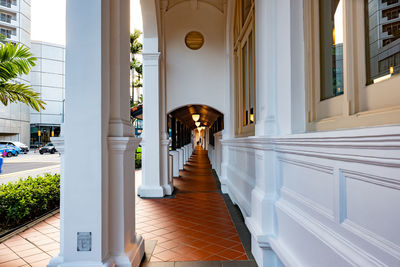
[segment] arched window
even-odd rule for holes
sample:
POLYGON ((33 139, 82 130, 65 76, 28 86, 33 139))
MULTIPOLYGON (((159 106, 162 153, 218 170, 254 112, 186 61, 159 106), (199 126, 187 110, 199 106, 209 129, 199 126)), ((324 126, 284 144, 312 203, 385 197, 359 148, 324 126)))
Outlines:
POLYGON ((234 40, 235 70, 235 87, 236 109, 236 136, 245 136, 254 135, 254 128, 256 116, 256 112, 255 69, 255 42, 254 31, 255 27, 254 18, 254 0, 236 0, 235 5, 233 36, 234 40))

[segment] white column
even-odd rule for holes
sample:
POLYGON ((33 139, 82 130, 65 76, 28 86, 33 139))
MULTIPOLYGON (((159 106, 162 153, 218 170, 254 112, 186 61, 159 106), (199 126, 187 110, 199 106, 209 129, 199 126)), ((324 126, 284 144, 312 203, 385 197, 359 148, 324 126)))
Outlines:
POLYGON ((65 145, 64 147, 65 142, 64 137, 64 123, 61 127, 61 132, 59 137, 54 137, 50 139, 55 146, 60 155, 60 189, 61 187, 60 196, 60 250, 58 255, 50 260, 49 267, 57 266, 65 261, 64 260, 63 256, 64 254, 65 239, 64 228, 64 220, 65 222, 64 213, 65 202, 64 183, 65 180, 64 175, 64 165, 65 165, 64 161, 65 145))
POLYGON ((225 61, 226 71, 225 101, 224 122, 223 139, 221 144, 222 148, 221 177, 219 177, 221 184, 221 190, 224 194, 228 193, 227 180, 228 180, 227 173, 228 167, 229 149, 223 144, 223 140, 228 140, 234 137, 235 100, 234 91, 230 89, 234 87, 234 75, 235 63, 234 56, 232 48, 233 36, 233 30, 235 11, 235 1, 224 1, 224 14, 226 15, 225 46, 226 48, 225 61))
POLYGON ((69 0, 67 4, 66 94, 64 134, 65 132, 65 151, 63 159, 61 189, 61 234, 60 255, 51 261, 50 266, 138 266, 144 253, 143 241, 135 232, 134 166, 132 162, 134 150, 139 141, 131 136, 134 129, 127 123, 129 116, 129 0, 112 1, 108 0, 99 1, 93 0, 82 1, 76 0, 69 0), (77 153, 77 151, 89 151, 89 155, 85 153, 77 153))
POLYGON ((187 145, 189 144, 185 145, 186 157, 186 163, 189 159, 190 155, 189 149, 189 145, 187 145))
MULTIPOLYGON (((144 239, 135 233, 135 166, 133 162, 135 152, 139 144, 140 139, 133 137, 134 133, 133 127, 130 123, 129 105, 130 61, 130 54, 129 39, 130 27, 129 23, 130 17, 130 0, 125 0, 115 1, 109 0, 110 23, 109 34, 110 38, 109 59, 109 70, 110 92, 109 96, 110 100, 109 130, 108 134, 109 178, 108 193, 109 201, 108 205, 109 211, 109 231, 108 235, 109 243, 109 252, 111 261, 117 266, 138 266, 144 253, 144 239)), ((104 7, 106 11, 109 9, 104 7)))
POLYGON ((175 150, 173 151, 168 152, 173 156, 172 171, 173 169, 173 177, 179 177, 179 152, 175 150))
POLYGON ((162 28, 161 31, 161 41, 163 54, 160 60, 161 65, 160 72, 160 80, 161 80, 159 89, 160 93, 160 109, 159 113, 160 129, 160 147, 161 145, 160 154, 160 175, 161 185, 164 189, 164 195, 172 195, 173 189, 172 180, 169 179, 169 166, 168 162, 169 156, 169 144, 170 144, 166 121, 167 117, 166 110, 166 60, 165 53, 166 49, 165 36, 165 29, 164 16, 168 6, 168 1, 161 1, 160 5, 161 13, 160 17, 161 21, 160 23, 162 28))
MULTIPOLYGON (((257 119, 255 133, 256 136, 270 136, 278 134, 277 111, 277 88, 282 91, 283 88, 277 86, 277 50, 286 45, 283 43, 278 45, 276 41, 270 41, 277 39, 278 31, 282 31, 280 23, 290 23, 290 9, 281 9, 288 14, 278 13, 278 6, 287 0, 267 0, 263 1, 257 0, 255 9, 256 15, 256 30, 255 34, 256 42, 256 78, 257 119), (282 22, 278 23, 278 16, 281 21, 282 22)), ((269 239, 273 237, 276 231, 274 222, 276 217, 274 210, 274 204, 277 198, 276 177, 276 157, 275 152, 271 149, 256 150, 255 155, 255 171, 256 183, 251 195, 251 217, 245 218, 246 224, 252 236, 252 252, 259 266, 263 266, 277 261, 276 255, 273 252, 269 243, 269 239)), ((286 50, 284 57, 290 57, 291 52, 286 50)), ((290 62, 286 62, 287 68, 290 69, 290 62)), ((290 99, 286 106, 290 106, 290 99)), ((288 80, 284 76, 282 80, 288 80)))
POLYGON ((179 166, 179 170, 183 170, 184 162, 184 153, 182 148, 179 148, 175 150, 178 152, 179 166))
POLYGON ((160 112, 159 107, 159 102, 160 98, 159 93, 159 63, 160 53, 143 53, 143 130, 142 153, 142 183, 138 190, 138 194, 142 197, 163 197, 165 194, 161 179, 160 140, 161 141, 159 116, 160 112))
POLYGON ((186 163, 186 151, 184 146, 183 145, 180 149, 182 150, 182 156, 183 160, 182 161, 184 166, 186 163))
POLYGON ((164 190, 165 195, 171 195, 173 192, 174 187, 173 189, 172 181, 170 181, 169 176, 169 166, 168 162, 169 150, 170 139, 169 141, 167 134, 165 133, 163 138, 160 141, 161 151, 161 155, 163 155, 161 161, 161 184, 164 190))
POLYGON ((144 240, 140 235, 136 235, 135 228, 135 166, 133 162, 135 151, 139 144, 140 139, 133 137, 109 137, 108 141, 110 160, 109 171, 110 175, 109 192, 110 197, 109 208, 109 250, 112 257, 112 261, 118 266, 139 266, 142 257, 144 253, 144 240))
MULTIPOLYGON (((214 169, 215 169, 218 176, 219 177, 221 177, 221 172, 222 154, 222 148, 221 143, 222 135, 222 131, 220 131, 214 134, 215 153, 215 164, 214 169)), ((222 183, 227 181, 220 181, 221 182, 221 186, 222 188, 222 183)), ((226 184, 223 185, 226 186, 226 184)))

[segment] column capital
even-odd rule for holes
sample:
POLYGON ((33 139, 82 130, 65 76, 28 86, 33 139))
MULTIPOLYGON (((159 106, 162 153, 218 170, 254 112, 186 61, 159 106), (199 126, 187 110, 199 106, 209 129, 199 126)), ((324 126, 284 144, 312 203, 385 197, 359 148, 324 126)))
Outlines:
POLYGON ((158 66, 161 56, 161 52, 155 52, 151 53, 147 52, 143 52, 142 54, 143 58, 143 65, 146 66, 158 66))
POLYGON ((164 140, 166 139, 161 139, 163 140, 160 140, 161 145, 166 146, 168 146, 170 144, 170 140, 168 139, 164 140))
POLYGON ((131 137, 108 137, 108 144, 111 151, 121 151, 132 150, 136 150, 139 145, 140 141, 141 143, 141 138, 131 137))

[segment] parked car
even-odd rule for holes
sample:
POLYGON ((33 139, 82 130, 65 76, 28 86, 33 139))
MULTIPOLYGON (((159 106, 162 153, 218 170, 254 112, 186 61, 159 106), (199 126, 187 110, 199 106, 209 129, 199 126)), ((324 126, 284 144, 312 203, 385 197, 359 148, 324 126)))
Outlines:
POLYGON ((16 141, 0 141, 0 145, 12 145, 19 148, 20 149, 20 153, 24 153, 25 154, 29 152, 29 150, 28 146, 20 142, 16 141))
POLYGON ((39 149, 39 153, 41 154, 48 153, 53 154, 57 151, 55 147, 52 143, 47 143, 47 144, 39 149))
POLYGON ((0 145, 0 153, 2 156, 5 150, 5 155, 8 157, 14 156, 18 156, 20 152, 20 150, 14 146, 6 145, 0 145))

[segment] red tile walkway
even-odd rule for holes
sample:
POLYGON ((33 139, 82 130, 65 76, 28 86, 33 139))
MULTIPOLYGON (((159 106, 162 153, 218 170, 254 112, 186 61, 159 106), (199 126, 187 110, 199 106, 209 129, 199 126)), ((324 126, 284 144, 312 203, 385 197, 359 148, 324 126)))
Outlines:
POLYGON ((59 250, 59 214, 57 214, 36 225, 20 234, 13 237, 0 244, 0 267, 28 266, 41 267, 46 266, 50 259, 58 254, 59 250))
MULTIPOLYGON (((180 177, 173 180, 177 191, 175 198, 157 199, 143 199, 137 198, 136 209, 136 222, 137 232, 147 240, 158 240, 149 261, 190 261, 247 260, 247 257, 221 195, 218 191, 207 155, 207 151, 197 148, 188 162, 180 173, 180 177)), ((0 244, 0 267, 27 266, 46 266, 51 257, 58 254, 59 238, 59 215, 56 215, 0 244)))
POLYGON ((219 192, 211 170, 211 166, 206 151, 199 147, 194 152, 182 171, 179 178, 174 179, 174 185, 178 191, 175 198, 169 199, 141 199, 137 208, 137 232, 143 235, 145 239, 158 240, 150 261, 211 261, 244 260, 248 259, 222 197, 219 192))

